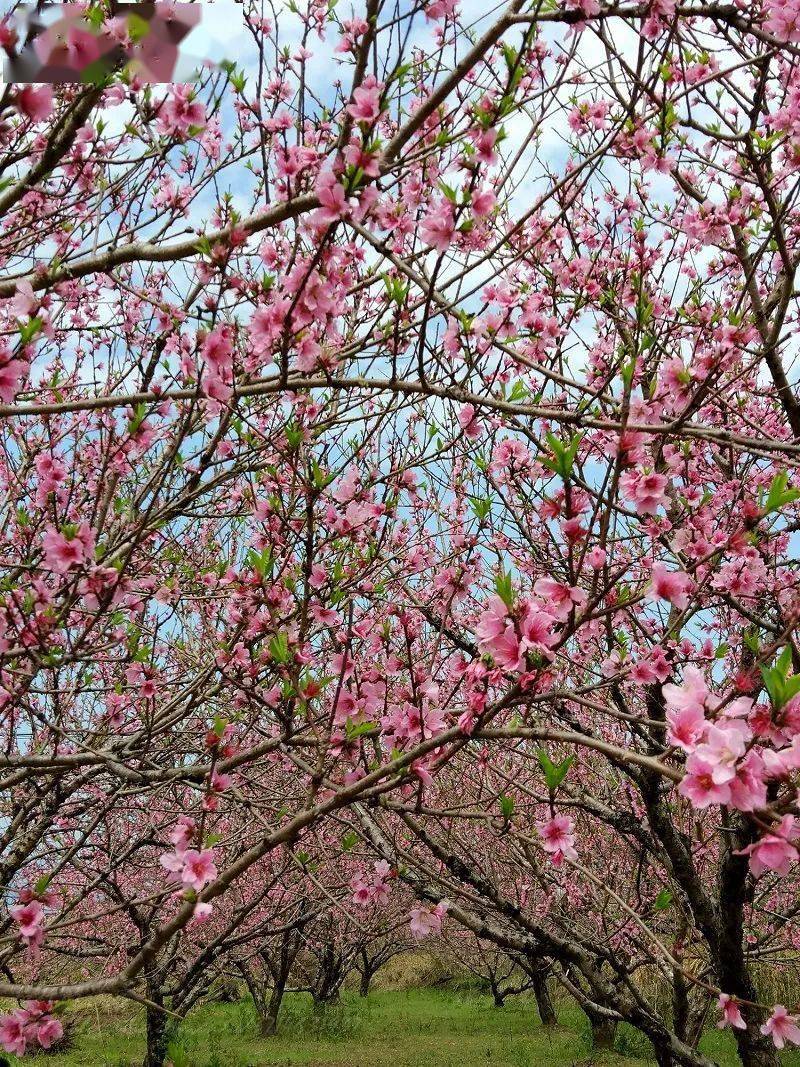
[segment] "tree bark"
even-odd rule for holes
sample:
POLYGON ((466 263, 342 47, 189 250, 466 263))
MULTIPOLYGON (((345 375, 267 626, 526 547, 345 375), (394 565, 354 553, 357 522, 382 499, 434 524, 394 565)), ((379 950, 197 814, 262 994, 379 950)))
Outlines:
POLYGON ((534 971, 531 976, 533 991, 542 1025, 546 1027, 555 1026, 557 1022, 557 1017, 549 991, 546 972, 541 971, 534 971))
POLYGON ((285 991, 285 981, 279 981, 274 985, 264 1013, 261 1017, 260 1023, 261 1035, 264 1037, 274 1036, 277 1031, 278 1021, 281 1006, 285 991))
MULTIPOLYGON (((167 1052, 168 1040, 168 1019, 166 1014, 155 1007, 148 1006, 146 1010, 146 1032, 147 1044, 143 1067, 164 1067, 167 1052)), ((163 999, 159 989, 153 989, 148 982, 148 998, 156 1005, 163 1005, 163 999)))
POLYGON ((616 1021, 602 1017, 589 1015, 591 1027, 593 1048, 596 1050, 613 1050, 617 1027, 616 1021))

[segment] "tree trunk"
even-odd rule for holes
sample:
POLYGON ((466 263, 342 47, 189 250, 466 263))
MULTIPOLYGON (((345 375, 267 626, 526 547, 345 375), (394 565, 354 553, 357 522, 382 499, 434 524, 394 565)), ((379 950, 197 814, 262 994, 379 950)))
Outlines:
POLYGON ((278 1021, 281 1006, 285 990, 285 981, 280 981, 274 985, 268 1002, 260 1020, 260 1029, 262 1037, 267 1037, 274 1036, 277 1031, 278 1021))
POLYGON ((340 989, 337 987, 331 990, 327 990, 323 993, 316 994, 312 993, 313 1000, 313 1004, 316 1009, 323 1009, 338 1002, 340 998, 340 989))
POLYGON ((673 972, 672 1004, 673 1008, 673 1030, 676 1036, 682 1041, 687 1041, 689 1037, 690 1006, 688 985, 683 973, 676 967, 673 972))
POLYGON ((590 1016, 590 1020, 592 1035, 593 1048, 596 1050, 613 1050, 616 1033, 616 1021, 600 1016, 590 1016))
MULTIPOLYGON (((143 1067, 164 1067, 167 1052, 168 1040, 168 1019, 166 1014, 154 1007, 146 1007, 146 1029, 147 1045, 143 1067)), ((148 997, 156 1004, 161 1005, 162 1001, 161 994, 148 988, 148 997)))
POLYGON ((760 1035, 759 1028, 761 1018, 757 1011, 747 1006, 746 1001, 758 1001, 758 996, 747 963, 744 949, 745 939, 744 915, 753 898, 754 884, 749 875, 749 859, 740 852, 756 839, 756 830, 739 814, 733 814, 730 825, 734 833, 728 841, 722 858, 719 882, 719 898, 723 905, 720 909, 715 959, 717 979, 722 990, 744 1001, 742 1013, 747 1026, 745 1030, 734 1029, 739 1056, 744 1067, 779 1067, 779 1058, 770 1038, 760 1035))
POLYGON ((674 1060, 671 1052, 668 1048, 654 1046, 655 1056, 658 1067, 674 1067, 674 1060))
POLYGON ((361 997, 367 997, 369 994, 371 982, 374 973, 367 967, 363 967, 361 971, 360 976, 359 993, 361 997))
POLYGON ((546 1027, 555 1026, 557 1022, 557 1018, 547 983, 547 974, 543 971, 535 971, 532 975, 532 985, 537 1007, 542 1025, 546 1027))

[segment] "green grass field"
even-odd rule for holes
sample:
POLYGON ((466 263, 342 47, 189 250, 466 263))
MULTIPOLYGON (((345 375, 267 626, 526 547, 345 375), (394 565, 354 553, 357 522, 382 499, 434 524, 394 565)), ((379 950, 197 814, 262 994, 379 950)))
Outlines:
MULTIPOLYGON (((618 1031, 616 1052, 598 1057, 592 1055, 588 1025, 578 1008, 569 1004, 560 1005, 560 1027, 549 1031, 541 1027, 532 1001, 513 997, 503 1009, 495 1009, 490 998, 471 992, 418 989, 398 991, 375 991, 365 1001, 351 993, 344 993, 340 1005, 316 1016, 305 996, 288 996, 277 1037, 260 1039, 255 1015, 249 1002, 205 1005, 193 1011, 172 1040, 171 1055, 175 1067, 393 1067, 529 1067, 580 1064, 630 1065, 652 1063, 647 1044, 633 1031, 623 1027, 618 1031)), ((29 1058, 24 1061, 42 1067, 139 1067, 143 1053, 143 1021, 140 1012, 105 1001, 83 1003, 78 1012, 74 1046, 70 1053, 29 1058)), ((703 1051, 722 1065, 738 1064, 729 1035, 713 1031, 704 1038, 703 1051)), ((786 1067, 800 1067, 800 1052, 785 1056, 786 1067)))

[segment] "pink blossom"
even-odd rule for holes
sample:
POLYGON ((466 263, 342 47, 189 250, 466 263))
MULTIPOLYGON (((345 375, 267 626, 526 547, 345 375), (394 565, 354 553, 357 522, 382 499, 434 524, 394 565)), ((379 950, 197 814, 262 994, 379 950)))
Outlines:
POLYGON ((48 1050, 58 1041, 63 1037, 63 1025, 58 1019, 50 1018, 45 1021, 40 1023, 36 1029, 36 1036, 38 1043, 43 1049, 48 1050))
POLYGON ((655 472, 647 473, 637 469, 627 471, 620 477, 620 486, 624 497, 632 503, 637 514, 655 514, 659 507, 668 505, 668 498, 666 491, 668 480, 666 476, 655 472))
POLYGON ((766 17, 763 23, 763 29, 780 41, 796 43, 800 42, 800 2, 796 0, 767 0, 764 7, 766 17))
POLYGON ((750 734, 749 728, 739 720, 709 725, 705 742, 696 748, 696 755, 712 767, 712 774, 715 784, 723 784, 731 781, 735 776, 736 763, 745 753, 750 734))
POLYGON ((522 652, 529 649, 545 656, 549 655, 550 649, 558 642, 558 635, 553 631, 553 627, 557 620, 555 616, 543 610, 532 601, 525 601, 522 606, 520 621, 520 626, 522 637, 522 652))
POLYGON ((159 858, 159 863, 168 871, 173 874, 179 874, 183 871, 185 850, 180 852, 176 851, 172 853, 163 853, 159 858))
POLYGON ((689 595, 694 587, 692 580, 685 572, 679 570, 669 571, 660 563, 655 563, 652 568, 652 592, 656 598, 666 600, 681 611, 685 610, 689 603, 689 595))
POLYGON ((43 451, 36 459, 35 464, 38 479, 37 494, 37 501, 45 504, 50 493, 56 491, 66 478, 66 468, 63 462, 57 457, 43 451))
POLYGON ((575 847, 574 830, 574 822, 569 816, 555 816, 543 823, 537 824, 537 829, 543 841, 542 848, 551 855, 553 864, 558 867, 566 860, 575 861, 578 857, 575 847))
POLYGON ((575 608, 583 607, 587 601, 586 593, 581 589, 563 584, 551 578, 544 577, 537 580, 533 588, 535 593, 545 601, 552 616, 563 622, 567 620, 571 611, 575 608))
POLYGON ((455 12, 457 0, 432 0, 425 7, 426 20, 437 21, 455 12))
POLYGON ((44 919, 45 915, 43 905, 37 900, 33 900, 25 904, 21 904, 10 908, 10 915, 18 924, 20 936, 28 946, 37 947, 44 941, 44 919))
POLYGON ((497 140, 497 129, 491 127, 479 131, 475 139, 476 155, 480 162, 491 166, 497 162, 499 157, 495 149, 495 145, 497 140))
POLYGON ((666 706, 666 716, 670 729, 668 737, 670 743, 677 745, 687 751, 692 751, 705 735, 708 724, 705 717, 706 707, 711 697, 701 671, 697 667, 687 666, 684 671, 684 680, 681 686, 671 683, 664 685, 662 691, 666 706))
POLYGON ((482 428, 480 423, 476 416, 476 411, 472 404, 467 403, 462 406, 459 411, 457 416, 459 424, 467 437, 471 439, 476 439, 480 437, 482 432, 482 428))
POLYGON ((0 1018, 0 1045, 7 1052, 22 1056, 30 1043, 48 1051, 63 1035, 63 1027, 60 1021, 49 1014, 53 1008, 53 1001, 26 1001, 11 1013, 0 1018))
POLYGON ((18 92, 15 103, 19 111, 34 122, 42 121, 50 116, 54 110, 53 99, 53 91, 51 85, 44 85, 36 86, 31 84, 26 86, 18 92))
POLYGON ((194 907, 192 915, 192 921, 194 925, 201 925, 209 920, 213 912, 213 906, 211 903, 198 901, 194 907))
POLYGON ((796 1016, 791 1016, 783 1005, 776 1005, 773 1010, 773 1014, 760 1028, 762 1034, 771 1037, 776 1048, 783 1049, 787 1041, 800 1046, 800 1028, 797 1024, 796 1016))
POLYGON ((678 787, 678 792, 690 800, 693 806, 699 809, 703 809, 713 804, 726 804, 730 801, 731 793, 730 787, 726 781, 719 782, 715 780, 716 764, 700 757, 696 753, 692 753, 687 759, 686 768, 687 772, 678 787))
POLYGON ((598 546, 595 546, 587 552, 585 559, 588 566, 597 571, 605 565, 607 558, 607 552, 598 546))
POLYGON ((65 527, 61 532, 52 526, 47 527, 42 542, 46 567, 56 573, 65 574, 72 566, 79 566, 91 559, 94 551, 94 533, 85 522, 76 527, 65 527))
POLYGON ((420 905, 412 909, 410 913, 410 928, 413 936, 417 939, 422 939, 441 932, 443 918, 449 907, 449 902, 443 899, 433 908, 420 905))
POLYGON ((187 850, 196 830, 196 824, 194 820, 187 816, 181 816, 168 835, 168 839, 174 844, 176 853, 181 854, 187 850))
POLYGON ((738 1029, 746 1029, 746 1025, 740 1011, 737 1001, 726 993, 720 993, 718 1000, 718 1007, 722 1013, 722 1019, 717 1023, 717 1027, 721 1029, 728 1026, 738 1029))
POLYGON ((483 187, 474 191, 471 198, 473 213, 480 218, 491 213, 496 204, 496 198, 494 192, 487 187, 483 187))
POLYGON ((363 906, 370 903, 373 894, 372 887, 365 882, 360 876, 356 876, 351 880, 352 898, 353 903, 363 906))
POLYGON ((0 22, 0 48, 7 49, 13 48, 17 40, 17 33, 14 27, 10 25, 7 19, 3 18, 0 22))
POLYGON ((6 1052, 22 1056, 26 1052, 27 1041, 22 1019, 16 1012, 0 1017, 0 1044, 6 1052))
POLYGON ((667 706, 666 718, 669 726, 668 735, 668 740, 671 745, 675 745, 689 752, 693 751, 705 735, 708 725, 702 709, 695 706, 681 707, 667 706))
POLYGON ((11 359, 0 367, 0 401, 7 403, 13 402, 21 388, 21 380, 27 379, 29 369, 28 364, 21 360, 11 359))
POLYGON ((39 301, 34 291, 30 281, 25 280, 17 284, 14 296, 11 299, 11 307, 14 315, 20 318, 30 317, 39 301))
POLYGON ((600 12, 601 8, 598 0, 567 0, 566 4, 567 10, 577 10, 587 17, 592 17, 600 12))
POLYGON ((423 221, 420 230, 420 236, 425 243, 441 253, 446 252, 452 243, 455 233, 455 226, 452 205, 447 201, 441 201, 438 205, 431 209, 423 221))
POLYGON ((383 86, 371 75, 363 80, 363 84, 353 92, 353 102, 348 105, 347 110, 349 114, 359 122, 373 123, 379 116, 381 112, 380 100, 383 86))
POLYGON ((479 619, 474 631, 481 651, 492 653, 492 649, 497 641, 503 634, 509 624, 508 610, 504 602, 497 595, 493 595, 488 598, 485 609, 479 619))
POLYGON ((795 825, 795 816, 785 815, 782 819, 780 825, 743 850, 741 854, 748 854, 750 858, 750 868, 755 876, 757 877, 767 870, 771 870, 782 876, 786 876, 794 863, 798 861, 798 852, 792 841, 796 840, 800 831, 795 825))
POLYGON ((731 805, 741 811, 751 811, 765 806, 767 802, 766 770, 764 761, 758 750, 751 749, 742 760, 737 763, 735 776, 729 783, 731 791, 731 805))
POLYGON ((532 601, 525 601, 520 605, 518 625, 510 616, 506 606, 500 598, 494 595, 488 598, 487 605, 475 628, 475 632, 480 652, 490 654, 497 665, 508 670, 522 670, 525 665, 526 652, 531 651, 546 655, 559 638, 552 628, 556 621, 555 617, 542 610, 532 601))
POLYGON ((216 372, 230 368, 232 361, 233 346, 228 329, 220 327, 208 333, 203 343, 201 353, 203 361, 216 372))
POLYGON ((171 95, 160 108, 158 116, 158 131, 163 135, 170 135, 182 138, 186 136, 193 127, 202 127, 205 123, 206 117, 205 106, 195 99, 195 86, 184 84, 175 84, 170 87, 171 95))
POLYGON ((314 222, 318 225, 327 225, 344 217, 347 212, 347 202, 344 188, 331 170, 321 171, 315 185, 315 191, 320 202, 320 207, 314 214, 314 222))
POLYGON ((181 873, 181 880, 185 886, 199 892, 208 883, 214 880, 217 876, 217 870, 214 860, 213 850, 207 849, 201 851, 190 848, 183 856, 183 869, 181 873))

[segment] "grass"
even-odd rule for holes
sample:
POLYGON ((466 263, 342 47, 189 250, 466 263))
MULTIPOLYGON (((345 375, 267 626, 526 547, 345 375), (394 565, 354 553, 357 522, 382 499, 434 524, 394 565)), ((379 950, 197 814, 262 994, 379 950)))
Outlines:
MULTIPOLYGON (((559 1027, 548 1031, 540 1026, 533 1002, 524 998, 511 998, 503 1009, 495 1009, 490 998, 471 991, 415 989, 375 991, 365 1000, 347 991, 338 1005, 323 1013, 315 1013, 305 995, 287 996, 277 1037, 260 1039, 255 1014, 249 1001, 227 1004, 207 1004, 193 1011, 174 1036, 171 1051, 174 1067, 483 1067, 564 1067, 581 1064, 601 1064, 616 1067, 653 1064, 648 1043, 630 1027, 619 1027, 615 1052, 593 1057, 587 1020, 573 1003, 559 1005, 559 1027)), ((100 999, 82 1004, 76 1011, 75 1046, 67 1053, 26 1058, 25 1062, 38 1067, 140 1067, 144 1051, 144 1021, 140 1010, 100 999)), ((713 1031, 705 1035, 702 1050, 723 1067, 738 1065, 730 1034, 713 1031)), ((800 1067, 800 1053, 790 1053, 784 1060, 786 1067, 800 1067)))

